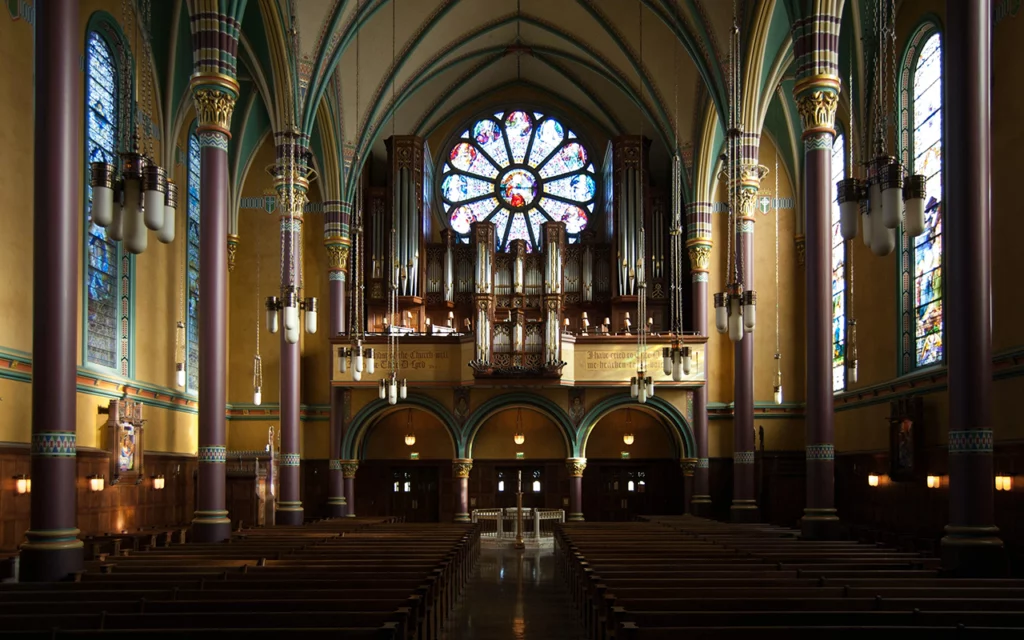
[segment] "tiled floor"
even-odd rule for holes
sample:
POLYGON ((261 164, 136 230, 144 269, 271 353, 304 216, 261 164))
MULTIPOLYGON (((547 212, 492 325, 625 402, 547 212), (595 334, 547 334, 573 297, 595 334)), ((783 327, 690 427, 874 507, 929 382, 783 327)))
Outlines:
POLYGON ((530 550, 519 552, 512 549, 483 549, 476 575, 470 582, 451 620, 444 638, 450 640, 578 640, 581 636, 568 594, 555 573, 555 559, 551 550, 530 550))

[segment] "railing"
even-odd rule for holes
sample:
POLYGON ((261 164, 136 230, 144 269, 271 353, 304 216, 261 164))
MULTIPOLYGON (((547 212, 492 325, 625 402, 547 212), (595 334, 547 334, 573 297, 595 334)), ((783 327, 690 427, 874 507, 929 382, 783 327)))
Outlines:
MULTIPOLYGON (((472 511, 471 518, 473 523, 479 523, 481 527, 481 536, 486 538, 509 539, 515 539, 517 514, 515 507, 503 509, 477 509, 472 511)), ((560 509, 539 509, 523 508, 523 538, 549 538, 553 536, 553 524, 565 522, 565 511, 560 509)))

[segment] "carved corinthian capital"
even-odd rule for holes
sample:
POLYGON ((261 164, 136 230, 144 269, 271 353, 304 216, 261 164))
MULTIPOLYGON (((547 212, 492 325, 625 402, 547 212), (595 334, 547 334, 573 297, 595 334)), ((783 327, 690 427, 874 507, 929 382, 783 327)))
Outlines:
POLYGON ((349 256, 350 246, 342 243, 340 239, 335 242, 325 243, 328 260, 328 267, 329 271, 336 271, 347 272, 348 260, 349 256))
POLYGON ((227 240, 227 253, 228 271, 231 272, 235 269, 237 251, 239 243, 239 236, 234 234, 229 234, 227 240))
POLYGON ((457 459, 453 461, 453 477, 460 479, 464 478, 468 478, 474 462, 470 459, 457 459))
POLYGON ((586 467, 586 458, 570 458, 566 460, 567 469, 570 477, 582 477, 584 471, 586 467))
POLYGON ((811 91, 801 96, 798 100, 798 109, 802 122, 804 136, 811 134, 823 132, 835 135, 835 119, 838 102, 838 95, 835 91, 828 89, 811 91))
POLYGON ((712 246, 708 245, 694 245, 688 248, 691 271, 698 272, 705 272, 709 271, 712 246))
POLYGON ((236 98, 231 93, 213 88, 205 87, 194 89, 193 94, 198 119, 197 132, 214 131, 230 137, 231 119, 236 98))

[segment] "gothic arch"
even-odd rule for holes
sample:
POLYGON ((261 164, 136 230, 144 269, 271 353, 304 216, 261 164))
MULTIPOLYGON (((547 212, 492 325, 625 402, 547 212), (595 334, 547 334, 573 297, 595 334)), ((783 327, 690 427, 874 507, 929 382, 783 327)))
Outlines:
MULTIPOLYGON (((655 396, 648 399, 644 407, 652 411, 667 422, 672 438, 678 449, 679 457, 696 457, 696 447, 691 425, 675 406, 660 396, 655 396)), ((582 419, 574 449, 574 457, 585 457, 587 441, 596 424, 604 417, 617 409, 629 407, 638 408, 638 403, 627 392, 606 398, 593 407, 582 419)))
POLYGON ((575 429, 565 410, 548 398, 524 392, 513 392, 496 396, 486 401, 472 413, 466 421, 463 432, 464 436, 461 448, 467 458, 472 458, 474 440, 478 432, 489 417, 501 411, 513 408, 527 408, 545 415, 554 422, 563 438, 567 453, 574 455, 575 429))
POLYGON ((411 406, 431 414, 441 422, 451 438, 457 458, 465 457, 458 427, 449 411, 438 401, 427 396, 410 393, 408 397, 396 406, 389 405, 386 400, 377 399, 369 403, 355 415, 346 431, 342 441, 341 454, 343 459, 362 459, 364 443, 369 430, 384 416, 399 410, 407 409, 411 406))

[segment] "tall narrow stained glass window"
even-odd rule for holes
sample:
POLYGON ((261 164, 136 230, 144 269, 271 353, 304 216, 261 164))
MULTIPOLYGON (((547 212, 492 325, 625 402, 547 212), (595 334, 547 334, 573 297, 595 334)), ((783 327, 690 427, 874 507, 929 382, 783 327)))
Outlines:
POLYGON ((915 238, 903 237, 901 262, 903 314, 902 329, 903 372, 942 362, 944 358, 944 316, 942 270, 942 198, 943 194, 942 153, 942 51, 940 34, 929 28, 918 33, 911 43, 904 65, 901 89, 902 159, 910 173, 922 174, 928 177, 925 214, 926 232, 915 238))
MULTIPOLYGON (((832 283, 831 291, 832 297, 833 392, 844 391, 846 384, 845 361, 846 351, 846 293, 845 270, 846 264, 845 245, 840 228, 840 211, 837 199, 832 201, 831 209, 832 283)), ((831 157, 832 174, 831 179, 832 185, 845 178, 845 143, 843 135, 837 135, 834 140, 831 157)))
POLYGON ((594 211, 597 188, 595 169, 587 151, 575 133, 553 117, 537 112, 516 111, 500 111, 478 120, 458 138, 446 154, 440 181, 440 200, 452 228, 463 241, 468 241, 470 226, 474 221, 490 221, 496 225, 496 245, 507 250, 512 239, 526 239, 529 252, 540 245, 541 225, 547 221, 564 221, 569 242, 576 242, 594 211))
POLYGON ((186 386, 189 392, 198 392, 199 362, 199 346, 198 325, 199 317, 200 219, 200 169, 201 155, 198 136, 193 132, 189 137, 188 162, 187 242, 186 246, 187 256, 186 291, 187 295, 186 386))
POLYGON ((88 34, 86 49, 86 70, 85 87, 86 109, 86 133, 85 192, 87 221, 85 286, 87 299, 85 349, 85 362, 119 371, 123 375, 127 375, 127 345, 122 349, 119 327, 120 323, 120 253, 116 242, 109 238, 106 229, 93 224, 91 216, 92 204, 92 190, 89 184, 89 162, 102 162, 118 166, 118 70, 110 46, 100 34, 94 31, 88 34))

